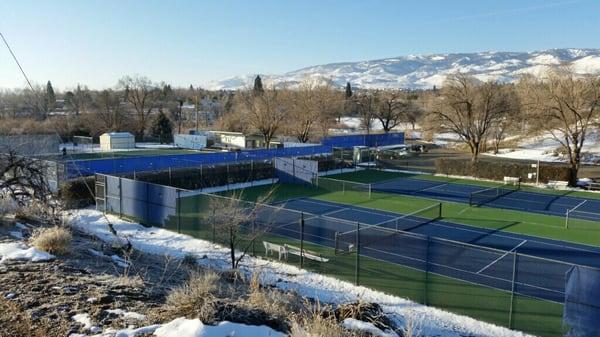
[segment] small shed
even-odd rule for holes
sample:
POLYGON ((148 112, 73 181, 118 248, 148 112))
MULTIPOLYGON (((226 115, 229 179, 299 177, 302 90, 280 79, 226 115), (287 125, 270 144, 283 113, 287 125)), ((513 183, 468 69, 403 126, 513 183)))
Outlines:
POLYGON ((110 133, 105 133, 100 136, 100 146, 101 150, 129 149, 135 148, 135 138, 131 133, 127 132, 108 132, 110 133))

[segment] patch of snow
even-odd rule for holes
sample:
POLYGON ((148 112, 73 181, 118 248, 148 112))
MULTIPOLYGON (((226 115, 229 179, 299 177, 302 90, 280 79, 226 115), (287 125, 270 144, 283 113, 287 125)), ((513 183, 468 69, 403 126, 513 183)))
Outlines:
POLYGON ((154 331, 155 337, 231 337, 235 336, 254 337, 285 337, 285 335, 270 328, 265 326, 254 326, 236 323, 226 322, 221 322, 215 326, 204 325, 199 319, 187 319, 182 317, 174 320, 162 326, 154 331))
POLYGON ((15 228, 16 227, 22 230, 29 230, 31 226, 30 225, 18 222, 15 224, 15 228))
POLYGON ((98 302, 98 298, 94 297, 91 297, 87 299, 86 302, 90 303, 94 303, 98 302))
POLYGON ((126 311, 122 309, 110 309, 105 311, 108 312, 108 313, 123 317, 124 319, 141 320, 145 320, 146 316, 145 315, 134 312, 126 311))
POLYGON ((21 240, 23 239, 23 235, 22 232, 18 231, 9 231, 9 235, 17 239, 21 240))
POLYGON ((55 258, 54 256, 45 252, 39 250, 33 247, 28 248, 25 244, 17 242, 11 242, 7 243, 0 243, 0 263, 9 260, 20 260, 36 262, 46 261, 51 260, 55 258))
POLYGON ((71 319, 83 325, 83 329, 90 332, 95 333, 99 332, 101 329, 93 324, 90 315, 87 313, 83 313, 81 314, 77 314, 71 317, 73 318, 71 319))
MULTIPOLYGON (((404 317, 412 317, 424 336, 455 337, 470 335, 481 337, 518 337, 527 336, 526 334, 476 320, 472 318, 451 313, 367 288, 339 280, 335 278, 304 270, 280 262, 249 257, 245 257, 241 262, 240 270, 249 275, 258 270, 262 271, 260 280, 263 285, 271 285, 283 290, 294 291, 303 296, 319 299, 322 303, 341 304, 361 300, 380 304, 386 313, 399 322, 405 321, 404 317)), ((143 252, 162 255, 166 254, 176 258, 183 258, 186 254, 207 257, 198 261, 204 266, 221 270, 229 270, 228 249, 209 242, 156 227, 145 227, 139 224, 128 222, 112 215, 107 215, 108 220, 112 223, 119 236, 127 236, 133 247, 143 252)), ((70 223, 75 227, 108 243, 121 242, 110 231, 102 213, 91 209, 82 209, 70 214, 70 223)))
POLYGON ((395 332, 385 332, 378 328, 372 323, 362 321, 351 318, 347 318, 342 322, 342 326, 347 329, 361 332, 365 332, 377 337, 399 337, 395 332))
POLYGON ((111 255, 110 257, 112 261, 114 261, 119 267, 124 268, 128 268, 130 265, 130 263, 117 255, 111 255))
POLYGON ((6 299, 11 299, 15 297, 17 295, 14 293, 8 293, 3 297, 6 299))

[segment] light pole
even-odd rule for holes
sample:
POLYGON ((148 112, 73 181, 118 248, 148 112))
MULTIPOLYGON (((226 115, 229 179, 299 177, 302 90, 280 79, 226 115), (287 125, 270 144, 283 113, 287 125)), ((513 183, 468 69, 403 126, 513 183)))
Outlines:
POLYGON ((178 134, 181 134, 181 124, 182 112, 183 100, 179 98, 178 100, 179 104, 178 121, 178 134))

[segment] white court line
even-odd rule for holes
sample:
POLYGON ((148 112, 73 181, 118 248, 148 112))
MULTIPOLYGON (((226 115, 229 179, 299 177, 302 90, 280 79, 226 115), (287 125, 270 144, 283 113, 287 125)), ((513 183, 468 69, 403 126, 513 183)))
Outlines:
POLYGON ((420 191, 416 191, 417 193, 419 192, 426 191, 438 188, 439 187, 441 187, 449 185, 449 183, 442 183, 444 184, 434 185, 434 186, 419 190, 420 191))
POLYGON ((479 270, 476 274, 479 274, 490 267, 497 262, 506 256, 510 253, 514 251, 521 246, 527 242, 527 240, 523 240, 520 244, 514 247, 498 258, 486 266, 479 270))
MULTIPOLYGON (((447 225, 435 221, 428 224, 429 225, 442 227, 460 231, 471 232, 482 234, 489 236, 493 236, 515 240, 515 241, 522 240, 518 237, 508 235, 504 235, 492 230, 492 232, 479 230, 475 226, 456 223, 460 226, 460 228, 455 226, 447 225), (467 226, 472 228, 465 228, 462 226, 467 226)), ((596 254, 600 254, 596 246, 582 243, 575 243, 577 247, 555 243, 531 239, 527 240, 529 241, 543 245, 565 248, 569 250, 583 251, 596 254), (594 248, 595 250, 583 248, 582 247, 587 247, 594 248)), ((351 205, 353 209, 359 209, 364 212, 380 215, 385 215, 380 212, 388 213, 403 214, 405 213, 398 213, 390 211, 378 210, 379 212, 369 212, 366 207, 351 205)), ((323 203, 315 201, 310 201, 305 199, 302 201, 318 204, 328 203, 332 205, 338 204, 343 205, 345 204, 328 201, 323 201, 323 203)), ((525 234, 507 232, 504 233, 511 233, 517 235, 527 235, 525 234)), ((543 239, 561 241, 553 238, 543 238, 543 239)), ((568 263, 572 263, 567 261, 558 260, 559 262, 568 263)), ((553 226, 547 226, 554 228, 553 226)))

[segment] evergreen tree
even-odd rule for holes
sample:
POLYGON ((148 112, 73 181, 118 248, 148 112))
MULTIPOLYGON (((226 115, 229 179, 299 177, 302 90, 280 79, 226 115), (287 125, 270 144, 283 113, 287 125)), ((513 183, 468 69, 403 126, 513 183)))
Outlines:
POLYGON ((162 112, 160 112, 155 119, 152 126, 151 131, 153 136, 158 138, 161 144, 171 141, 172 137, 172 126, 171 122, 167 116, 162 112))
POLYGON ((47 82, 46 93, 46 103, 45 101, 46 112, 48 112, 52 111, 55 107, 56 102, 56 98, 52 85, 50 81, 47 82))
POLYGON ((258 75, 257 75, 254 82, 254 93, 257 94, 262 94, 264 91, 261 77, 258 75))
POLYGON ((345 91, 345 95, 347 99, 353 96, 351 95, 353 94, 351 86, 349 82, 347 82, 345 91))

